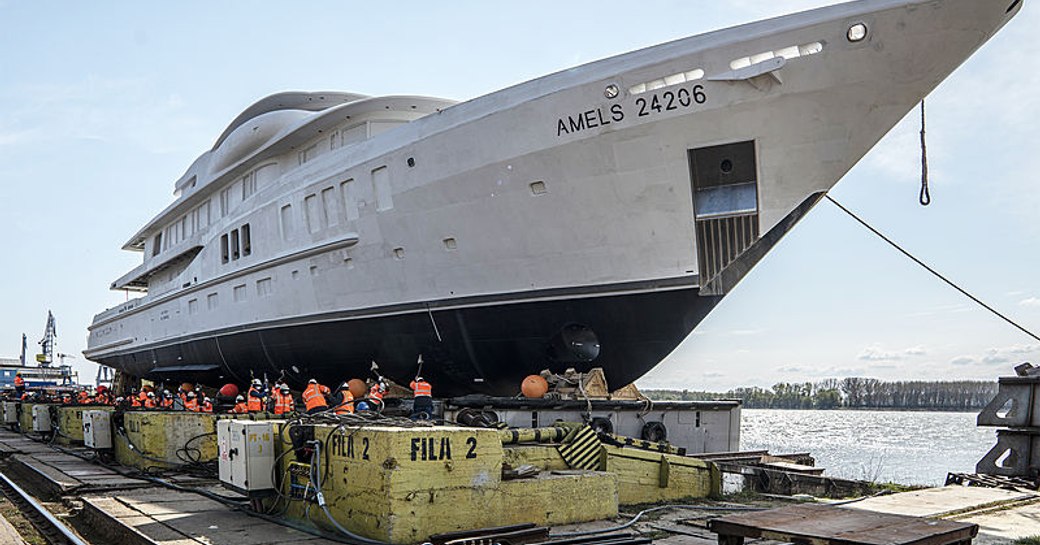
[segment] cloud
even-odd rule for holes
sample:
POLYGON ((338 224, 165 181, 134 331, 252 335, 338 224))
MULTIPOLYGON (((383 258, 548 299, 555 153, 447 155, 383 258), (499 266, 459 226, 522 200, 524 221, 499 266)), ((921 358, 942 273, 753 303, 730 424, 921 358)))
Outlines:
POLYGON ((1029 297, 1025 299, 1020 300, 1018 304, 1022 306, 1033 307, 1040 307, 1040 298, 1033 296, 1034 297, 1029 297))
POLYGON ((927 350, 923 346, 919 345, 917 346, 911 347, 904 349, 904 354, 908 356, 922 356, 927 355, 927 350))
POLYGON ((720 372, 705 372, 704 374, 703 372, 703 377, 708 378, 720 378, 725 376, 725 374, 720 372))
POLYGON ((795 366, 784 366, 786 367, 781 367, 776 370, 783 373, 801 373, 807 371, 806 369, 801 367, 795 366))
POLYGON ((895 352, 887 351, 876 345, 864 348, 856 358, 863 361, 879 362, 888 361, 897 361, 905 358, 902 354, 895 352))
POLYGON ((756 329, 735 329, 728 332, 732 335, 737 336, 750 336, 759 335, 765 332, 767 330, 760 328, 756 329))
POLYGON ((960 366, 973 364, 977 361, 973 357, 965 355, 961 355, 954 358, 949 361, 953 365, 958 365, 960 366))

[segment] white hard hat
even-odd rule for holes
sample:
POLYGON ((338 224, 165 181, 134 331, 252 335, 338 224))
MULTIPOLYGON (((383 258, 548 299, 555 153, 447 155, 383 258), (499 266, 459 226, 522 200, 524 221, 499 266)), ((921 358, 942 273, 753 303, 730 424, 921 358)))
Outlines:
POLYGON ((309 380, 310 385, 311 384, 317 384, 317 383, 316 379, 313 379, 313 378, 309 380))
POLYGON ((244 397, 241 395, 236 396, 236 402, 240 402, 244 401, 244 397))
POLYGON ((191 391, 192 392, 188 392, 187 395, 188 398, 192 398, 196 397, 196 396, 195 392, 191 391))
POLYGON ((260 379, 253 379, 252 384, 258 386, 262 384, 260 379))

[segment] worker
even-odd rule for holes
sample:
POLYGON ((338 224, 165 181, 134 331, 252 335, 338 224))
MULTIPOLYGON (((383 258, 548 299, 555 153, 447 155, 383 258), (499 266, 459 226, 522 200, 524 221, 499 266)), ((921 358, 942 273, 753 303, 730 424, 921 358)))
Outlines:
POLYGON ((146 406, 146 402, 148 398, 148 394, 150 389, 151 388, 147 386, 143 386, 141 390, 138 395, 139 401, 142 406, 146 406))
POLYGON ((72 402, 72 398, 70 393, 68 392, 64 392, 62 396, 62 403, 65 404, 71 404, 72 402))
POLYGON ((193 391, 188 391, 185 396, 184 410, 191 412, 199 412, 199 407, 195 392, 193 391))
POLYGON ((136 389, 132 389, 129 398, 129 402, 131 407, 137 408, 142 406, 142 403, 136 389))
POLYGON ((213 413, 213 405, 211 400, 207 395, 203 394, 203 399, 201 404, 200 411, 206 413, 213 413))
POLYGON ((433 414, 432 387, 430 383, 425 381, 422 376, 417 376, 410 384, 414 394, 413 407, 410 417, 413 420, 429 420, 433 414))
POLYGON ((314 379, 310 379, 307 387, 303 393, 303 400, 305 404, 307 414, 314 414, 325 410, 329 407, 324 395, 332 394, 329 388, 320 384, 314 379))
POLYGON ((261 381, 258 379, 253 379, 252 384, 247 393, 247 405, 249 413, 256 413, 264 411, 264 394, 261 381))
POLYGON ((273 392, 273 398, 274 402, 273 411, 274 415, 287 415, 292 413, 295 409, 295 403, 291 391, 287 385, 283 385, 278 389, 273 392))
POLYGON ((172 410, 174 403, 174 397, 172 393, 168 390, 163 390, 161 399, 159 403, 159 408, 166 410, 172 410))
POLYGON ((379 411, 383 408, 383 397, 388 389, 387 385, 381 380, 378 380, 370 389, 367 398, 369 401, 370 410, 379 411))
POLYGON ((17 371, 14 380, 14 386, 17 397, 21 397, 24 392, 25 388, 25 381, 22 375, 21 371, 17 371))
POLYGON ((155 396, 153 392, 147 392, 145 398, 145 399, 142 403, 142 408, 153 409, 157 407, 157 402, 155 396))
POLYGON ((343 382, 333 400, 334 404, 334 411, 336 415, 348 414, 352 414, 356 411, 353 403, 354 397, 350 390, 348 383, 343 382))
POLYGON ((230 412, 238 414, 244 414, 248 412, 247 403, 246 405, 245 398, 241 395, 236 395, 236 402, 234 406, 230 412))
POLYGON ((82 404, 88 404, 90 401, 88 390, 84 389, 78 392, 77 399, 77 403, 82 404))

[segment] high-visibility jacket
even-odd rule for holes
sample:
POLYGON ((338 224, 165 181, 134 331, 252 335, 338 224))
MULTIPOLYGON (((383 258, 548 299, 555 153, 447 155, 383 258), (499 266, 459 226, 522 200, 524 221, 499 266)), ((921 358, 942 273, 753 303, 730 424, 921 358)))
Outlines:
POLYGON ((184 405, 186 411, 195 412, 199 412, 199 407, 197 399, 194 398, 190 399, 186 399, 184 405))
POLYGON ((89 396, 86 392, 82 391, 78 393, 77 399, 78 403, 83 404, 89 403, 89 396))
POLYGON ((248 412, 247 404, 244 402, 237 402, 230 412, 238 414, 243 414, 248 412))
POLYGON ((16 376, 14 380, 14 386, 15 388, 19 388, 24 387, 25 382, 23 378, 20 376, 16 376))
POLYGON ((164 409, 171 409, 173 406, 174 401, 172 397, 166 398, 168 397, 164 397, 161 401, 160 403, 160 407, 164 409))
POLYGON ((131 396, 131 406, 134 407, 141 407, 142 405, 141 401, 140 400, 137 396, 131 396))
POLYGON ((330 391, 328 387, 318 384, 310 383, 303 393, 303 401, 308 412, 317 407, 327 407, 327 403, 323 395, 330 393, 330 391))
POLYGON ((156 406, 156 401, 152 398, 146 398, 143 404, 143 407, 148 408, 155 408, 156 406))
POLYGON ((213 413, 213 407, 212 403, 209 398, 205 398, 201 406, 201 412, 209 413, 213 413))
POLYGON ((341 390, 342 399, 339 404, 335 407, 334 414, 351 414, 355 412, 355 408, 353 402, 354 397, 348 388, 341 390))
POLYGON ((424 380, 420 380, 418 381, 413 381, 409 384, 414 393, 414 397, 418 397, 423 396, 432 397, 432 385, 424 380))
POLYGON ((62 398, 62 403, 67 404, 72 404, 72 397, 66 394, 62 398))
POLYGON ((247 397, 247 404, 248 412, 252 413, 255 412, 261 412, 263 409, 262 397, 260 391, 254 387, 251 387, 248 392, 247 397))
POLYGON ((274 394, 274 406, 273 410, 276 415, 288 414, 292 413, 295 408, 294 400, 292 394, 282 394, 277 391, 274 394))
POLYGON ((368 394, 368 398, 379 401, 381 404, 383 397, 383 390, 381 385, 377 383, 371 387, 368 394))

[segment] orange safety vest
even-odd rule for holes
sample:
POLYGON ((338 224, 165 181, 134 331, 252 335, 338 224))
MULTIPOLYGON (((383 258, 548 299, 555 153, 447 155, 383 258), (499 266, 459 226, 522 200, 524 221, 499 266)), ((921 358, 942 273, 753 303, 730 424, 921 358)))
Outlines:
POLYGON ((184 405, 186 411, 194 412, 198 412, 199 408, 197 399, 186 399, 184 405))
POLYGON ((262 399, 259 397, 254 397, 253 395, 254 393, 259 394, 260 392, 255 387, 251 387, 247 394, 247 404, 248 412, 260 412, 263 410, 262 405, 262 399))
POLYGON ((131 399, 131 406, 134 407, 141 407, 142 404, 137 396, 132 396, 131 399))
POLYGON ((23 387, 25 382, 23 378, 20 376, 16 376, 14 380, 14 385, 16 388, 23 387))
POLYGON ((152 398, 146 398, 143 404, 144 408, 154 408, 156 407, 156 403, 154 399, 152 398))
POLYGON ((294 400, 291 394, 282 394, 279 392, 274 392, 274 414, 279 415, 292 413, 294 409, 294 400))
POLYGON ((334 410, 335 414, 352 414, 356 411, 354 405, 352 402, 354 398, 352 394, 348 389, 340 390, 343 394, 343 400, 334 410))
POLYGON ((414 393, 414 397, 418 397, 423 396, 432 397, 432 387, 429 383, 424 380, 420 381, 412 381, 410 385, 414 393))
POLYGON ((235 405, 230 412, 238 414, 243 414, 248 412, 247 406, 245 402, 240 402, 235 404, 235 405))
POLYGON ((165 398, 165 397, 161 400, 160 405, 160 407, 166 409, 172 408, 173 406, 174 401, 171 396, 171 398, 165 398))
POLYGON ((369 392, 368 397, 377 401, 382 402, 383 397, 383 393, 381 388, 379 384, 375 384, 377 385, 373 385, 369 392))
POLYGON ((210 413, 214 412, 213 411, 213 406, 211 401, 207 398, 203 401, 201 408, 201 412, 210 413))
POLYGON ((324 393, 330 392, 327 387, 317 384, 309 384, 303 393, 303 399, 308 412, 316 407, 327 407, 327 403, 324 397, 324 393))

